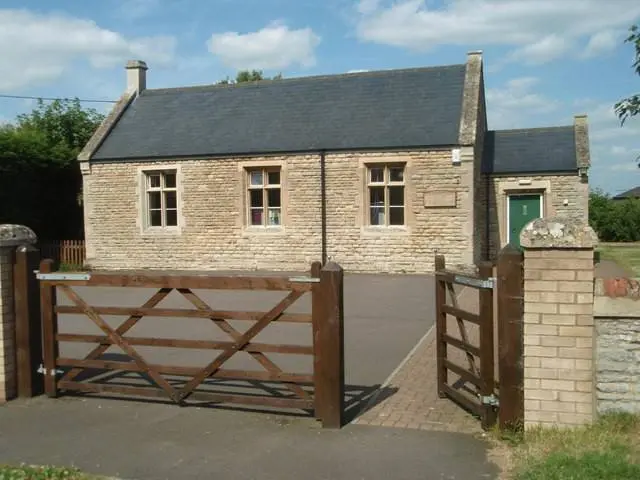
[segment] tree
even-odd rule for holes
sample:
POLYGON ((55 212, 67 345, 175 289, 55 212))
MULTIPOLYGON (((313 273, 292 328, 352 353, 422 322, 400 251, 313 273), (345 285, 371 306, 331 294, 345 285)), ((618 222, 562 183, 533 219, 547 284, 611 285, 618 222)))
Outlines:
POLYGON ((596 232, 600 241, 619 242, 632 242, 640 240, 640 199, 613 200, 609 195, 597 189, 590 193, 589 200, 589 221, 590 225, 596 232))
POLYGON ((78 99, 45 103, 40 101, 32 112, 18 116, 14 123, 0 127, 0 223, 19 223, 31 227, 41 239, 75 238, 82 235, 82 209, 78 201, 82 180, 76 157, 103 119, 103 115, 92 109, 83 109, 78 99))
POLYGON ((37 106, 32 112, 18 116, 14 130, 14 134, 21 135, 25 134, 35 136, 40 136, 43 148, 40 152, 40 157, 46 161, 57 161, 65 164, 75 162, 77 156, 105 117, 94 109, 83 109, 79 100, 56 100, 47 104, 39 100, 37 106))
POLYGON ((265 76, 261 70, 242 70, 237 73, 235 80, 230 80, 227 76, 227 78, 216 83, 218 84, 234 84, 248 82, 253 82, 265 80, 279 80, 283 78, 281 73, 278 74, 270 78, 265 76))
MULTIPOLYGON (((639 114, 640 112, 640 94, 635 94, 616 103, 615 108, 616 113, 620 119, 622 124, 629 118, 639 114)), ((624 42, 633 44, 635 49, 635 55, 633 65, 635 72, 640 76, 640 27, 637 25, 633 25, 630 29, 630 33, 624 42)))

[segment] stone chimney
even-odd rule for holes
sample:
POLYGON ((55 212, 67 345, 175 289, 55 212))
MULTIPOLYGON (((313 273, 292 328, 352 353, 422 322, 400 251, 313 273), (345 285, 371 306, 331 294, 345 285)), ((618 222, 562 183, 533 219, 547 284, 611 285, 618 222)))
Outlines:
POLYGON ((586 114, 574 115, 575 142, 576 142, 577 165, 579 169, 588 169, 590 165, 589 131, 588 126, 588 118, 586 114))
POLYGON ((140 60, 129 60, 125 67, 127 71, 127 91, 131 92, 135 91, 139 93, 146 89, 146 72, 148 68, 145 62, 140 60))

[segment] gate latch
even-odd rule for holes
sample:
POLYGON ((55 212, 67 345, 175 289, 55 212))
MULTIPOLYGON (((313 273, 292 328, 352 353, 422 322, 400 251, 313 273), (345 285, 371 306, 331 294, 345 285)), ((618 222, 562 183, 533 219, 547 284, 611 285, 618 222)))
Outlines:
POLYGON ((499 400, 494 394, 487 396, 480 396, 480 398, 482 405, 487 405, 495 407, 499 407, 499 400))
POLYGON ((41 374, 46 375, 48 374, 55 377, 56 374, 60 374, 64 373, 64 371, 59 369, 55 369, 48 371, 43 365, 41 363, 37 371, 37 372, 41 374))

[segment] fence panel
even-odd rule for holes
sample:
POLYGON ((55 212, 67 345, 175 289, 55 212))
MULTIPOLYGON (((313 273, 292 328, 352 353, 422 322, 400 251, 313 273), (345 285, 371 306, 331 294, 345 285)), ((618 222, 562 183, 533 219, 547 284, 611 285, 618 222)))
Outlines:
POLYGON ((54 241, 42 241, 39 246, 42 259, 52 259, 57 263, 75 267, 80 267, 84 265, 86 258, 86 249, 84 240, 58 240, 54 241))

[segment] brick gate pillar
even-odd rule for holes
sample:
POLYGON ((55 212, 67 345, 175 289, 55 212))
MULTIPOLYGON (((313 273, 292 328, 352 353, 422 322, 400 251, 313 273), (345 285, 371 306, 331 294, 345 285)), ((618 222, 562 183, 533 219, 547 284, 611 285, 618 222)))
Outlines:
POLYGON ((558 218, 536 219, 525 227, 521 235, 521 244, 524 249, 524 369, 525 427, 542 424, 567 426, 590 423, 595 417, 593 358, 594 352, 593 294, 594 290, 594 248, 597 243, 597 237, 591 228, 582 220, 558 218))
POLYGON ((16 396, 17 381, 16 368, 15 330, 13 271, 15 250, 17 246, 35 244, 36 236, 32 230, 27 227, 19 225, 3 224, 0 228, 0 404, 16 396))

